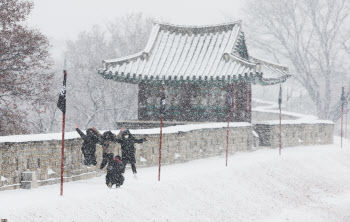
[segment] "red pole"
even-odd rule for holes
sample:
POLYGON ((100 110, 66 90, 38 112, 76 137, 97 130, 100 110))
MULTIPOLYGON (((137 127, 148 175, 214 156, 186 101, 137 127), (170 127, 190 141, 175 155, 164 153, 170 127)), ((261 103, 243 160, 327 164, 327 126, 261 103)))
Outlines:
POLYGON ((341 147, 342 149, 343 137, 343 111, 344 105, 342 101, 342 108, 341 123, 341 147))
POLYGON ((348 111, 346 108, 345 115, 345 140, 347 137, 347 123, 348 115, 348 111))
POLYGON ((279 155, 281 155, 281 105, 280 107, 280 129, 279 142, 279 155))
POLYGON ((227 124, 227 140, 226 155, 226 165, 227 167, 228 157, 228 148, 229 134, 229 127, 230 113, 230 107, 228 107, 228 111, 227 120, 228 121, 227 124))
POLYGON ((64 137, 65 121, 65 114, 63 114, 62 132, 62 151, 61 166, 61 190, 60 194, 62 197, 63 193, 63 179, 64 163, 64 137))
MULTIPOLYGON (((158 181, 160 181, 161 164, 161 155, 162 139, 162 129, 163 121, 162 114, 159 116, 161 116, 160 121, 161 121, 160 126, 160 140, 159 155, 159 168, 158 181)), ((162 84, 162 91, 161 98, 163 97, 164 91, 164 87, 162 84)))
POLYGON ((163 123, 162 118, 161 116, 160 134, 160 140, 159 155, 159 170, 158 181, 160 181, 161 164, 161 153, 162 139, 162 121, 163 123))
POLYGON ((235 114, 235 107, 236 109, 235 105, 236 106, 235 102, 236 104, 236 90, 235 83, 233 83, 233 111, 235 114))
MULTIPOLYGON (((63 193, 63 180, 64 164, 64 143, 65 127, 65 112, 63 112, 62 129, 62 149, 61 166, 61 187, 60 192, 61 190, 60 194, 62 197, 63 193)), ((63 71, 64 75, 64 79, 66 76, 66 70, 63 71)))
POLYGON ((249 103, 249 94, 248 85, 247 83, 246 94, 246 113, 248 113, 250 104, 249 103))

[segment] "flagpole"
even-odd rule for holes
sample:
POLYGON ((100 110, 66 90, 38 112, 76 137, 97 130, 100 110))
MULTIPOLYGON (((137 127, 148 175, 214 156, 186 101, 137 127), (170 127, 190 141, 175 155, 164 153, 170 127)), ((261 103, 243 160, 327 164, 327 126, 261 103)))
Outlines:
POLYGON ((342 149, 343 139, 343 117, 344 103, 343 97, 344 95, 344 87, 342 87, 342 104, 341 113, 342 111, 341 116, 341 147, 342 149))
POLYGON ((281 145, 282 147, 281 138, 281 114, 282 98, 282 92, 281 85, 280 85, 279 100, 278 100, 280 112, 280 122, 279 126, 280 130, 279 141, 279 155, 281 155, 281 145))
POLYGON ((285 110, 288 111, 288 100, 289 100, 288 87, 287 90, 286 101, 285 110))
MULTIPOLYGON (((230 103, 228 100, 228 106, 227 121, 227 139, 226 154, 226 165, 227 167, 228 157, 228 147, 229 133, 229 129, 230 113, 230 103)), ((228 85, 228 93, 230 93, 230 85, 228 85)), ((228 98, 230 98, 229 95, 228 98)))
POLYGON ((348 115, 348 111, 346 107, 345 116, 345 133, 344 138, 347 139, 347 125, 348 115))
MULTIPOLYGON (((63 112, 62 127, 62 149, 61 166, 61 185, 60 194, 62 197, 63 193, 63 180, 64 164, 64 144, 65 128, 65 112, 63 112)), ((66 70, 63 70, 64 78, 65 80, 66 78, 66 74, 67 76, 66 70)))
MULTIPOLYGON (((159 155, 159 168, 158 177, 158 181, 160 181, 161 164, 161 156, 162 140, 162 129, 163 121, 162 104, 162 100, 160 106, 161 104, 160 111, 161 109, 160 116, 160 138, 159 155)), ((161 101, 164 95, 164 85, 162 85, 161 99, 161 101)))
POLYGON ((279 143, 279 155, 281 155, 281 105, 280 107, 280 125, 279 123, 280 127, 278 128, 280 128, 279 143))

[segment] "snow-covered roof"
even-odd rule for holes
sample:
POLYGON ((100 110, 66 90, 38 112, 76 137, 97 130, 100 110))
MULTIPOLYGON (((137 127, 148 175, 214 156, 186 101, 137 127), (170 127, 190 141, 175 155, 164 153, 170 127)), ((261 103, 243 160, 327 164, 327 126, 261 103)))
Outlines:
POLYGON ((136 54, 121 58, 105 60, 103 62, 103 68, 99 70, 99 73, 108 79, 112 79, 122 82, 138 83, 140 81, 149 81, 162 82, 169 84, 180 81, 189 81, 217 83, 222 82, 226 83, 243 79, 264 84, 273 84, 284 82, 289 76, 287 67, 279 66, 260 60, 257 62, 250 59, 246 47, 240 21, 236 22, 211 26, 182 26, 159 23, 154 24, 149 40, 144 50, 136 54))

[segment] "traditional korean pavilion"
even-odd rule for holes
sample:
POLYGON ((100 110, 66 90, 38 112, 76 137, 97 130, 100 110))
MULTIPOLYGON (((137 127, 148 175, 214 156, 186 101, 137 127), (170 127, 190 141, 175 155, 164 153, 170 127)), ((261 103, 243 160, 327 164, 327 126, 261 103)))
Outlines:
POLYGON ((106 79, 133 84, 138 84, 138 120, 159 120, 160 99, 163 85, 166 101, 166 112, 163 119, 170 121, 196 121, 201 122, 206 121, 227 121, 228 106, 231 110, 231 120, 238 122, 251 122, 251 96, 252 84, 270 85, 285 82, 289 76, 288 68, 281 65, 271 63, 250 56, 247 49, 241 23, 239 22, 210 26, 182 26, 159 23, 155 23, 144 51, 122 58, 103 60, 103 68, 98 71, 106 79))

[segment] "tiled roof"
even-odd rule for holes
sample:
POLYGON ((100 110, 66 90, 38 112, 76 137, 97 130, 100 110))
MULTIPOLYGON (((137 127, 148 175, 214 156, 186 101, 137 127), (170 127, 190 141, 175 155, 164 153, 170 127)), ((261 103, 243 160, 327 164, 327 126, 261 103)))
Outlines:
POLYGON ((103 68, 98 72, 106 78, 110 78, 118 81, 135 83, 144 80, 171 82, 175 80, 190 81, 195 81, 199 80, 208 81, 214 81, 235 80, 244 78, 250 80, 258 78, 258 82, 263 81, 262 72, 267 71, 270 79, 274 79, 272 84, 285 81, 288 76, 288 71, 284 72, 285 67, 272 69, 265 63, 261 67, 261 73, 257 68, 259 68, 256 62, 250 60, 245 46, 244 35, 241 29, 241 21, 232 23, 212 26, 178 26, 166 24, 156 23, 154 25, 147 45, 143 51, 130 56, 116 59, 103 60, 103 68))

